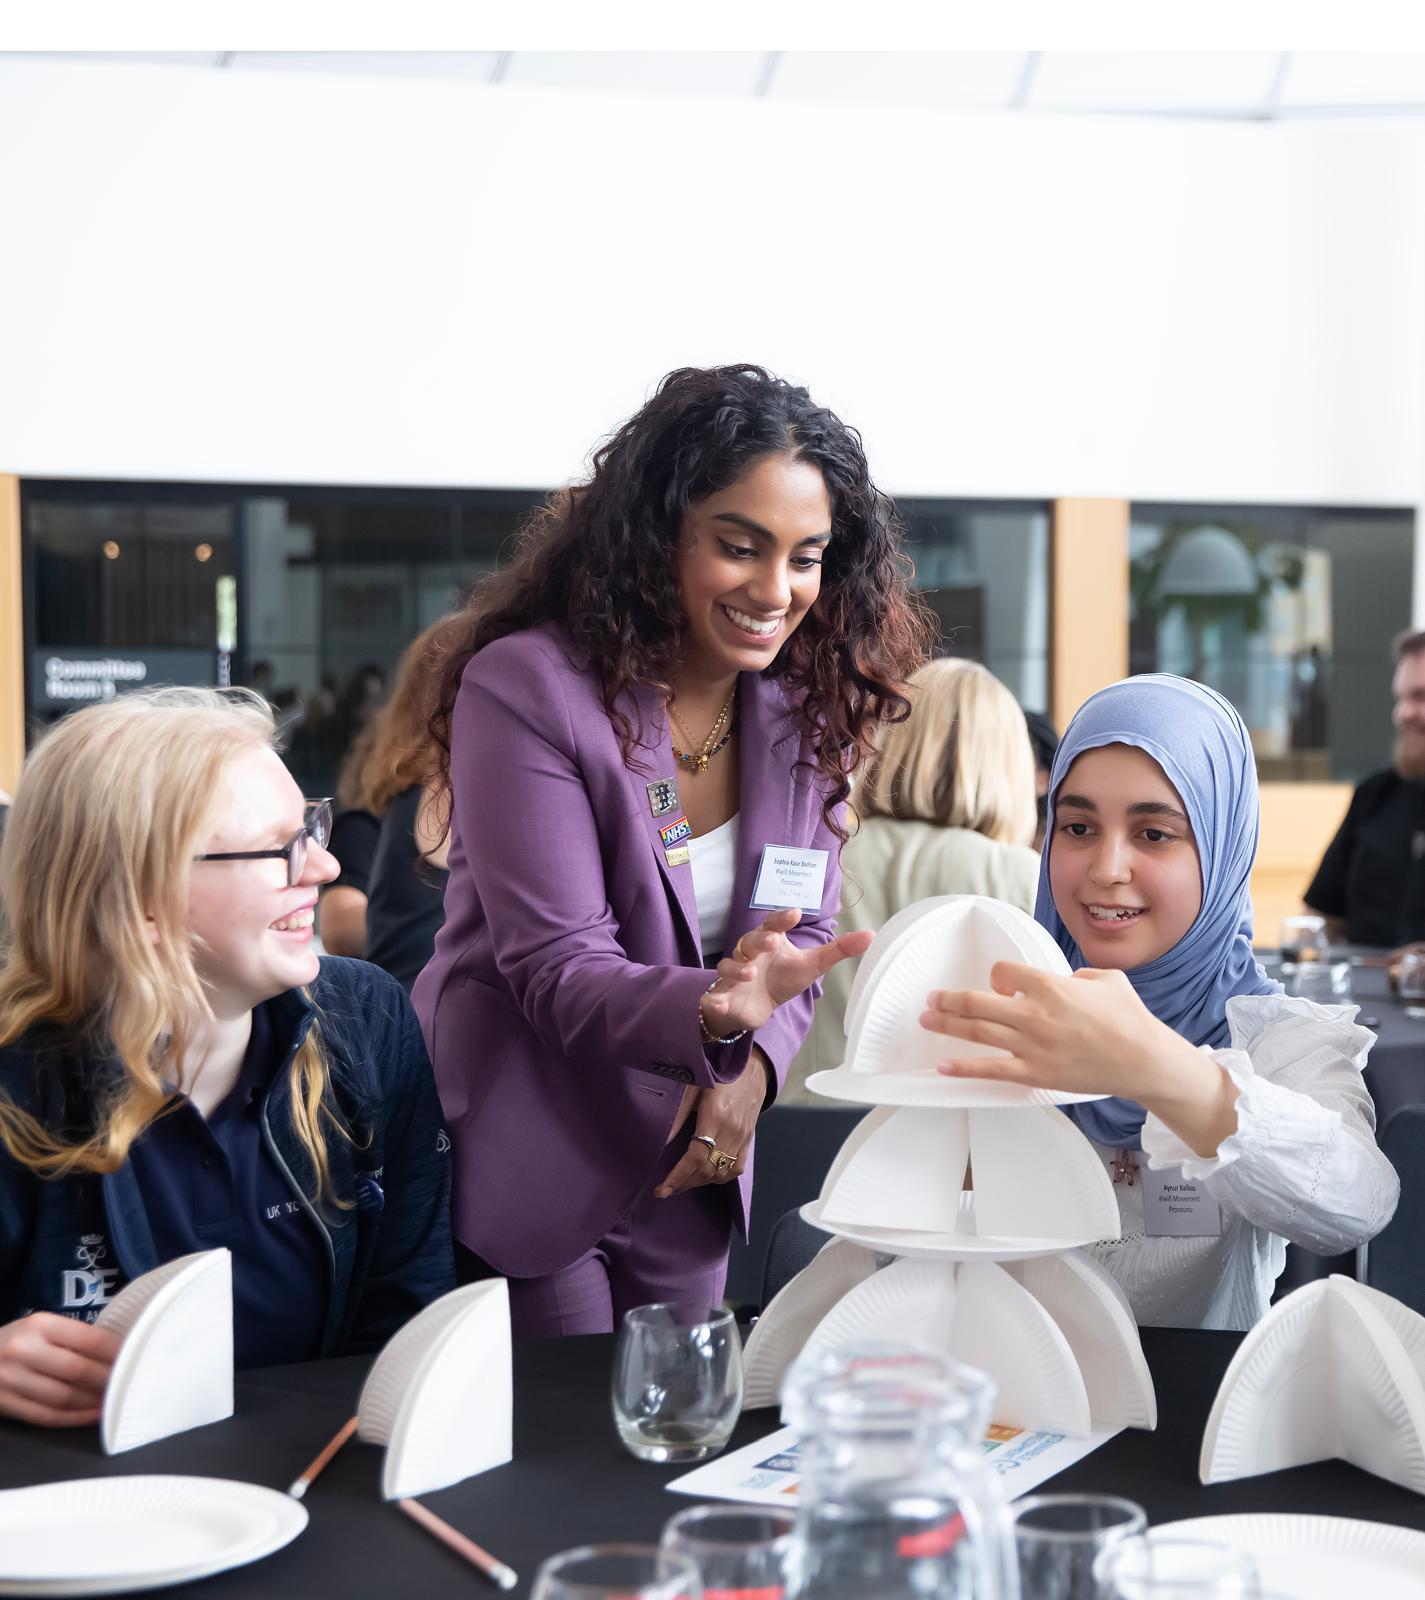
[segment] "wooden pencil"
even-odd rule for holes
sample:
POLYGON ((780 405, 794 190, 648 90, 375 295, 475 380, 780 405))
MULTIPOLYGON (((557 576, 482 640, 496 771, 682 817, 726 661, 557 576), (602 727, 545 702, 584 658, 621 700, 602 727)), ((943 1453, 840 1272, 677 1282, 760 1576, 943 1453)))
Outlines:
POLYGON ((303 1472, 291 1484, 287 1492, 296 1499, 303 1498, 309 1486, 353 1435, 358 1425, 358 1417, 352 1416, 324 1447, 303 1472))
POLYGON ((397 1501, 398 1508, 411 1519, 505 1590, 513 1589, 518 1583, 517 1574, 513 1570, 419 1502, 410 1498, 402 1498, 397 1501))

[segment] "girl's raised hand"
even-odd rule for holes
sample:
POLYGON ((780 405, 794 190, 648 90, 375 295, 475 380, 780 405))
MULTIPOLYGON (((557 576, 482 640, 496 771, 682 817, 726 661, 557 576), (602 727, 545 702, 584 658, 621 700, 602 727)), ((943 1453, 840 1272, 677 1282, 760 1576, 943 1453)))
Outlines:
POLYGON ((1007 1057, 950 1058, 937 1069, 946 1076, 991 1079, 1062 1092, 1126 1096, 1145 1104, 1166 1074, 1182 1070, 1187 1057, 1200 1061, 1199 1052, 1148 1012, 1122 971, 1082 969, 1067 977, 1019 964, 999 962, 991 970, 992 991, 935 991, 919 1021, 928 1031, 1005 1049, 1007 1057))

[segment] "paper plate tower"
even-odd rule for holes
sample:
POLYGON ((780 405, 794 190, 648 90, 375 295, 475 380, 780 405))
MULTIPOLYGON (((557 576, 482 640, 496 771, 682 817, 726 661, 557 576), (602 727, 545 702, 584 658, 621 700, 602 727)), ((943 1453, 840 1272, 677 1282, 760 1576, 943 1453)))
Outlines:
MULTIPOLYGON (((1002 959, 1068 976, 1068 963, 1049 934, 1016 908, 979 896, 944 896, 918 902, 888 920, 863 959, 848 1002, 846 1062, 807 1081, 815 1093, 874 1107, 839 1150, 817 1200, 802 1208, 805 1219, 835 1237, 768 1305, 746 1344, 746 1406, 775 1405, 792 1362, 869 1340, 909 1340, 938 1348, 990 1375, 998 1386, 994 1422, 1084 1436, 1097 1426, 1156 1426, 1156 1398, 1131 1310, 1119 1285, 1080 1246, 1120 1235, 1112 1182, 1091 1143, 1058 1107, 1097 1096, 1062 1094, 992 1081, 945 1078, 934 1069, 947 1055, 947 1041, 918 1026, 928 993, 935 989, 988 989, 991 967, 1002 959)), ((993 1047, 956 1041, 957 1058, 1004 1054, 993 1047)))

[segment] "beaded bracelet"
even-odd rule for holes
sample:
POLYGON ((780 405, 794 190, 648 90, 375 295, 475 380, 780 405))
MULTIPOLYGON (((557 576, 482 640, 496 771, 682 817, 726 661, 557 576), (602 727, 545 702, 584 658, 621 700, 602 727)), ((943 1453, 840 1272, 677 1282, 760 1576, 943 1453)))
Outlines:
MULTIPOLYGON (((747 1030, 743 1029, 731 1035, 719 1036, 711 1031, 699 1005, 699 1022, 703 1043, 720 1045, 735 1042, 745 1035, 747 1030)), ((711 994, 716 987, 719 980, 715 978, 704 994, 711 994)))

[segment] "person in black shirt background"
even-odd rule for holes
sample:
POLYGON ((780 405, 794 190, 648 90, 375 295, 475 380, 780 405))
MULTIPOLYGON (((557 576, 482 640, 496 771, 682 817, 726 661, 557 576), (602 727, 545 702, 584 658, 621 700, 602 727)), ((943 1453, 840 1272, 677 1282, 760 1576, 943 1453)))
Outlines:
POLYGON ((1368 776, 1356 787, 1345 818, 1327 850, 1304 899, 1308 908, 1327 917, 1329 937, 1363 945, 1395 947, 1425 938, 1425 631, 1403 634, 1394 645, 1396 665, 1392 686, 1396 735, 1392 768, 1368 776))
POLYGON ((437 749, 429 728, 453 618, 445 617, 425 628, 401 657, 390 697, 352 752, 338 794, 347 806, 331 842, 343 873, 323 894, 321 932, 328 949, 329 908, 341 912, 341 921, 330 923, 345 935, 357 926, 342 900, 360 904, 360 948, 342 947, 342 953, 358 954, 395 976, 407 992, 430 957, 444 914, 446 840, 443 818, 437 815, 428 780, 435 771, 437 749), (359 833, 341 834, 342 820, 366 824, 359 833))

